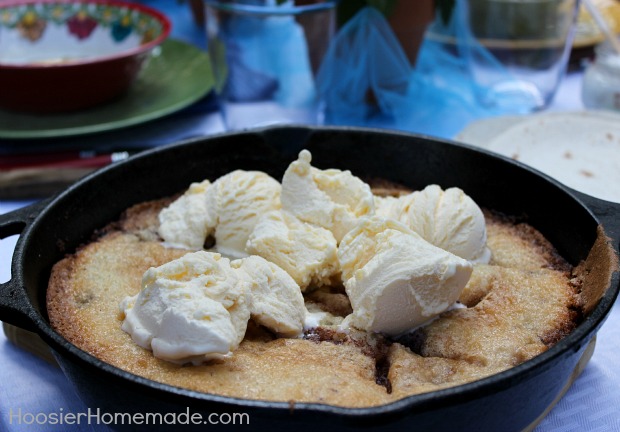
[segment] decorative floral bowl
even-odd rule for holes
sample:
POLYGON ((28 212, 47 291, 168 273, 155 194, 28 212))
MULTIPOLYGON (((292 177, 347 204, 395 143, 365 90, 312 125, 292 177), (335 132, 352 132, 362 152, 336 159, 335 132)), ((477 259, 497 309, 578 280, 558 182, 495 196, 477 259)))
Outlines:
POLYGON ((20 111, 47 113, 72 111, 87 108, 119 97, 132 84, 154 48, 163 42, 170 33, 170 21, 160 12, 140 4, 116 0, 9 0, 0 2, 0 107, 20 111))

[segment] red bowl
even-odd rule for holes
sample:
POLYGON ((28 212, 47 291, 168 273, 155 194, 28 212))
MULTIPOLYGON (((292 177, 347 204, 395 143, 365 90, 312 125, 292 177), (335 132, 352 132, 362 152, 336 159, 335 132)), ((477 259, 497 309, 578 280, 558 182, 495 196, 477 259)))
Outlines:
POLYGON ((68 112, 91 107, 116 98, 123 94, 135 80, 154 49, 169 36, 171 25, 167 17, 154 9, 140 4, 116 0, 10 0, 0 3, 0 81, 2 88, 0 95, 0 107, 13 110, 40 113, 68 112))

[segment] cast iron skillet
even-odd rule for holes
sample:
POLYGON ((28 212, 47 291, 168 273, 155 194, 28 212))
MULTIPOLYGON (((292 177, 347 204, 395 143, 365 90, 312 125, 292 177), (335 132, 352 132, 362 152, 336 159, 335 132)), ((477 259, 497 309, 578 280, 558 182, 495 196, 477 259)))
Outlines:
POLYGON ((514 161, 463 145, 409 134, 354 128, 314 128, 290 126, 221 135, 154 149, 103 169, 77 183, 56 197, 0 217, 0 238, 21 233, 12 260, 12 280, 0 286, 0 319, 37 333, 51 346, 59 364, 87 405, 109 413, 181 412, 204 413, 242 412, 250 414, 250 429, 288 430, 359 429, 379 427, 383 430, 521 430, 535 421, 561 392, 585 349, 605 319, 618 293, 619 285, 618 271, 611 272, 616 252, 603 252, 602 272, 606 266, 609 274, 583 322, 568 336, 546 352, 523 364, 502 373, 465 385, 411 397, 381 407, 354 409, 317 404, 252 401, 199 393, 162 384, 130 374, 100 361, 69 343, 50 327, 45 308, 46 288, 52 265, 91 237, 93 231, 116 219, 124 209, 138 202, 167 196, 185 189, 191 182, 216 178, 235 169, 263 170, 279 180, 288 165, 303 147, 311 150, 315 167, 348 169, 362 178, 378 177, 398 182, 417 190, 433 182, 447 188, 457 186, 466 191, 479 205, 515 216, 539 229, 573 265, 584 260, 595 243, 598 226, 602 223, 614 251, 618 250, 620 235, 619 206, 574 192, 549 178, 514 161))

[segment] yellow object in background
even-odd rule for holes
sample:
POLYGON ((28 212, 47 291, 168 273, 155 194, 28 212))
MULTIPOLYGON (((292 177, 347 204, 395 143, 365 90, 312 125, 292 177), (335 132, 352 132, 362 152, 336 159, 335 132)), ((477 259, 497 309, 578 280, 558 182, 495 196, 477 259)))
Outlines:
MULTIPOLYGON (((575 37, 573 43, 573 48, 581 48, 595 45, 603 41, 605 37, 594 19, 582 3, 579 12, 575 37)), ((620 33, 620 1, 616 0, 592 0, 592 2, 597 7, 612 30, 616 33, 620 33)))

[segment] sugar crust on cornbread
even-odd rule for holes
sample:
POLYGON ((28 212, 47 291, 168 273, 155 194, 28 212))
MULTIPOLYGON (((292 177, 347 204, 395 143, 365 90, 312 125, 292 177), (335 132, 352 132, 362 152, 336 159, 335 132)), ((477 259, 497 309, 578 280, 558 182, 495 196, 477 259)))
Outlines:
MULTIPOLYGON (((486 210, 487 244, 493 253, 489 265, 477 265, 459 300, 468 307, 446 312, 433 322, 404 337, 394 340, 363 332, 342 333, 328 326, 308 330, 302 339, 277 338, 265 329, 251 324, 243 342, 230 358, 198 366, 179 366, 153 357, 152 353, 138 346, 120 328, 121 320, 118 305, 123 298, 138 293, 143 271, 179 257, 189 251, 165 247, 157 236, 158 212, 171 200, 160 200, 137 205, 128 210, 121 219, 99 232, 96 239, 54 266, 48 289, 48 313, 53 327, 72 343, 104 361, 135 374, 176 386, 233 397, 279 401, 314 402, 351 407, 377 406, 411 395, 470 382, 515 366, 546 350, 574 328, 579 321, 582 307, 578 279, 572 277, 571 268, 540 233, 526 224, 519 224, 486 210)), ((326 288, 305 293, 306 303, 341 318, 351 312, 344 290, 326 288)))

